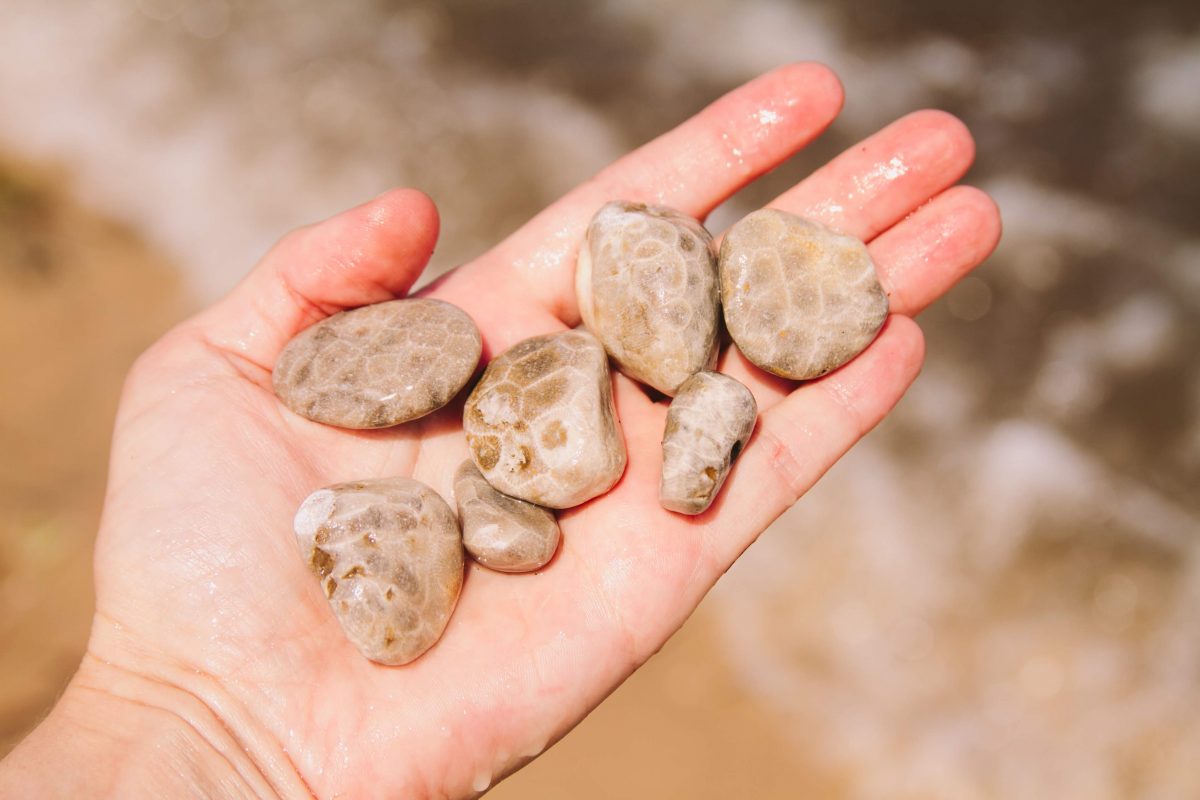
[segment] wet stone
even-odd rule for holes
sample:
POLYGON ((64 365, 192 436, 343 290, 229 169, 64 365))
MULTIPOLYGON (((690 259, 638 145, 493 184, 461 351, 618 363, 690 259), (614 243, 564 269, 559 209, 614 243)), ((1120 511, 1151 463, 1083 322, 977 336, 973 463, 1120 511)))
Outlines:
POLYGON ((717 353, 719 320, 719 303, 716 261, 708 231, 695 219, 671 208, 619 201, 604 205, 591 220, 576 268, 576 289, 581 315, 589 331, 596 335, 622 372, 670 396, 693 372, 714 366, 717 353))
POLYGON ((463 544, 469 554, 482 565, 501 572, 526 572, 538 569, 549 561, 558 547, 560 530, 553 512, 545 508, 498 492, 488 483, 472 460, 466 460, 457 470, 454 481, 454 491, 463 532, 463 544))
POLYGON ((768 372, 796 381, 822 376, 852 359, 874 339, 888 315, 888 301, 866 247, 860 240, 836 232, 816 222, 773 209, 764 209, 749 215, 733 226, 721 244, 719 260, 721 294, 728 331, 740 350, 752 362, 768 372))
POLYGON ((457 601, 462 584, 464 559, 461 536, 456 518, 447 503, 432 489, 413 479, 397 477, 339 484, 315 491, 303 502, 296 514, 294 526, 304 560, 317 577, 324 595, 350 641, 369 659, 387 665, 405 664, 417 658, 436 642, 444 630, 457 601))
POLYGON ((596 338, 586 331, 574 330, 524 339, 492 360, 465 404, 463 425, 472 459, 489 483, 501 493, 549 508, 571 508, 607 491, 619 480, 626 463, 626 450, 613 404, 611 382, 606 353, 596 338))
POLYGON ((473 321, 464 311, 448 303, 431 299, 403 299, 367 306, 333 315, 301 332, 285 347, 275 365, 273 380, 276 395, 292 411, 315 421, 346 428, 365 429, 394 426, 429 414, 448 403, 474 374, 481 354, 481 338, 473 321))
POLYGON ((720 490, 734 461, 743 449, 755 426, 757 405, 749 389, 735 379, 716 372, 702 371, 689 378, 681 387, 669 407, 663 439, 663 459, 659 501, 668 510, 692 515, 701 513, 709 507, 720 490))

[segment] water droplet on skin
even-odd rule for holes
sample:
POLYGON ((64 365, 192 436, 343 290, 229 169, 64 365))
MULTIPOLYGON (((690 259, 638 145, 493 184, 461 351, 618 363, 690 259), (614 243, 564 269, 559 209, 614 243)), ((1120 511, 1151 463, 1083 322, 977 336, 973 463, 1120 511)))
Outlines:
POLYGON ((887 161, 876 165, 864 174, 860 176, 854 176, 853 181, 858 194, 863 195, 870 193, 877 189, 881 184, 895 180, 908 173, 909 168, 899 156, 894 156, 887 161))
POLYGON ((476 774, 472 782, 472 790, 478 792, 484 792, 490 787, 492 777, 490 772, 482 771, 476 774))
POLYGON ((844 206, 829 199, 826 199, 811 207, 805 215, 811 218, 815 218, 830 223, 836 221, 836 218, 844 213, 844 206))
POLYGON ((543 740, 525 751, 523 755, 526 758, 535 758, 545 751, 547 742, 543 740))

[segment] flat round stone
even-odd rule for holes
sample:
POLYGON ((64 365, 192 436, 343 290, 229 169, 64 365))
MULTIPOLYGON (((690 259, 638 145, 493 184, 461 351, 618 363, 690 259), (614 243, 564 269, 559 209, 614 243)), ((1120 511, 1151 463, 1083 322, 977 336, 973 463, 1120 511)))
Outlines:
POLYGON ((693 373, 716 365, 719 325, 719 302, 716 259, 711 247, 712 235, 695 219, 671 208, 620 201, 607 203, 593 217, 577 262, 576 289, 581 315, 586 327, 599 339, 622 372, 670 396, 693 373))
POLYGON ((852 359, 874 339, 888 314, 888 301, 866 247, 860 240, 836 232, 816 222, 773 209, 764 209, 748 215, 732 227, 721 244, 719 259, 721 295, 728 331, 742 353, 752 362, 768 372, 796 381, 822 376, 852 359))
POLYGON ((757 415, 756 403, 749 389, 732 377, 712 371, 703 371, 695 374, 682 385, 669 407, 663 437, 663 458, 660 489, 660 503, 668 510, 691 515, 702 513, 710 506, 720 490, 732 465, 744 447, 754 428, 757 415))
POLYGON ((463 580, 464 555, 458 523, 449 506, 434 490, 414 479, 398 477, 344 483, 317 490, 298 509, 293 526, 305 561, 317 577, 333 612, 351 642, 370 660, 389 665, 407 664, 429 649, 441 636, 455 606, 463 580))
POLYGON ((461 464, 455 475, 454 492, 463 533, 463 544, 468 553, 479 563, 494 570, 505 572, 529 572, 544 566, 556 552, 560 537, 560 530, 553 512, 543 507, 497 492, 486 480, 472 460, 466 460, 461 464))
POLYGON ((308 419, 345 428, 362 429, 390 427, 427 415, 448 403, 474 374, 481 354, 481 339, 475 324, 463 310, 437 299, 399 299, 338 313, 306 329, 290 341, 279 356, 272 375, 276 395, 289 409, 308 419))
POLYGON ((574 330, 524 339, 492 360, 465 404, 463 425, 472 459, 492 486, 504 494, 551 508, 569 508, 606 492, 619 480, 626 463, 626 450, 614 408, 607 355, 597 339, 585 330, 574 330))

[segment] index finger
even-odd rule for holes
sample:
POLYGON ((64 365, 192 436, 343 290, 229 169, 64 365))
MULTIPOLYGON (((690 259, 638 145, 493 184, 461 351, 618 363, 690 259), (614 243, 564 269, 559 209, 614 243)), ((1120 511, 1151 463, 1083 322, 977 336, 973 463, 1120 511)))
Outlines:
MULTIPOLYGON (((832 71, 816 62, 786 65, 757 78, 728 93, 674 129, 620 159, 548 207, 478 261, 464 268, 464 272, 491 271, 503 263, 520 277, 527 296, 570 326, 579 322, 574 286, 574 257, 591 216, 606 201, 621 199, 670 206, 702 219, 718 205, 759 176, 782 163, 824 131, 840 111, 843 100, 842 86, 832 71)), ((460 281, 474 276, 458 275, 460 281)))

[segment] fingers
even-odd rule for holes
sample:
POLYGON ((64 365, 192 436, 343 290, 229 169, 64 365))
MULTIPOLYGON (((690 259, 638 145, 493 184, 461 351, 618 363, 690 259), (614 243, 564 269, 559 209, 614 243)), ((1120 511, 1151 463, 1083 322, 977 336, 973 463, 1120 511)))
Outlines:
POLYGON ((981 190, 968 186, 956 186, 942 193, 916 211, 901 223, 884 232, 872 241, 869 248, 883 285, 888 294, 891 312, 913 317, 942 295, 967 273, 990 255, 999 241, 1001 230, 999 211, 994 201, 981 190))
MULTIPOLYGON (((994 248, 1000 230, 995 205, 980 191, 964 187, 947 190, 967 171, 974 156, 974 144, 965 126, 953 116, 939 111, 921 111, 910 114, 849 149, 771 203, 773 207, 819 220, 835 228, 867 241, 894 314, 913 315, 949 289, 961 276, 984 260, 994 248)), ((762 409, 767 409, 792 392, 796 384, 762 372, 731 346, 720 369, 748 385, 762 409)))
MULTIPOLYGON (((889 299, 892 314, 913 316, 946 292, 963 276, 986 259, 996 247, 1000 233, 1000 218, 994 202, 983 192, 972 187, 958 186, 945 191, 875 239, 868 246, 889 299)), ((731 346, 723 358, 719 369, 746 384, 755 395, 761 409, 769 408, 793 391, 797 384, 765 373, 746 360, 735 346, 731 346)))
POLYGON ((404 295, 421 273, 433 250, 438 231, 438 216, 434 204, 423 192, 400 188, 326 220, 295 231, 285 236, 229 295, 194 321, 211 343, 269 370, 286 342, 306 326, 344 309, 379 302, 404 295))
POLYGON ((625 199, 672 206, 701 218, 747 183, 786 160, 824 130, 840 110, 844 94, 835 75, 823 65, 809 63, 786 66, 760 77, 731 92, 673 130, 619 160, 539 214, 472 268, 495 269, 497 262, 511 268, 520 276, 528 294, 570 326, 578 322, 573 281, 575 255, 587 224, 598 207, 610 200, 625 199))
POLYGON ((828 376, 803 385, 761 415, 755 433, 729 477, 715 523, 704 527, 710 558, 721 572, 752 542, 754 537, 808 490, 853 444, 873 428, 894 406, 918 374, 924 355, 924 339, 917 324, 905 316, 891 315, 878 338, 860 356, 828 376), (736 524, 721 524, 721 520, 733 520, 736 524))
POLYGON ((771 206, 820 221, 838 230, 867 241, 903 218, 922 203, 956 182, 964 175, 974 158, 974 141, 963 123, 951 115, 940 111, 926 110, 909 114, 846 151, 772 202, 771 206))

